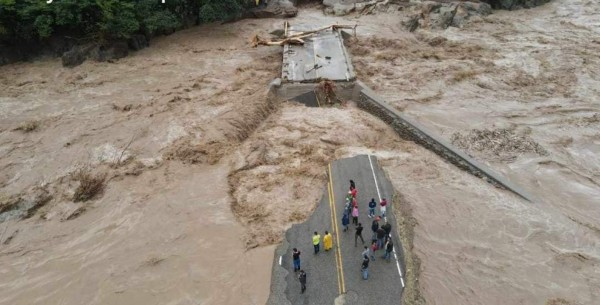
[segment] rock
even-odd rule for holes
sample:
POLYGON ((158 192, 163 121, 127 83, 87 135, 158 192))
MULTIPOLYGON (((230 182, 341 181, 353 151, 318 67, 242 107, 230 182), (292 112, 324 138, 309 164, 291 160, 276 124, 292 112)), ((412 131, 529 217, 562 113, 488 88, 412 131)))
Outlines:
POLYGON ((136 51, 140 50, 149 46, 149 43, 146 37, 147 36, 136 34, 138 35, 132 35, 130 39, 128 40, 128 44, 129 48, 135 51, 136 51))
POLYGON ((81 64, 85 61, 87 57, 76 48, 73 48, 73 49, 69 51, 64 53, 61 58, 62 62, 63 67, 73 67, 77 66, 81 64))
POLYGON ((492 8, 490 4, 486 3, 481 3, 465 2, 461 4, 461 7, 465 8, 469 13, 471 15, 475 14, 476 15, 482 16, 486 16, 492 13, 492 8))
POLYGON ((129 52, 128 44, 124 41, 113 41, 105 44, 97 48, 92 52, 90 57, 97 61, 101 62, 123 58, 127 56, 129 52))
POLYGON ((63 67, 73 67, 77 66, 81 64, 89 57, 90 53, 96 46, 93 44, 74 46, 71 50, 64 53, 61 58, 63 67))
POLYGON ((449 25, 456 27, 462 28, 462 26, 466 23, 470 16, 468 11, 467 10, 464 6, 459 5, 456 10, 454 15, 449 25))
POLYGON ((431 1, 423 1, 421 5, 423 13, 437 12, 441 8, 443 4, 439 2, 431 1))
POLYGON ((404 26, 408 29, 409 32, 414 32, 419 26, 419 20, 421 19, 421 15, 417 14, 416 14, 409 17, 408 20, 404 21, 403 22, 404 26))
POLYGON ((403 24, 409 31, 413 32, 419 27, 427 27, 445 29, 451 26, 458 27, 462 27, 474 17, 489 15, 492 11, 490 5, 486 3, 460 2, 441 3, 439 2, 426 1, 417 6, 417 12, 404 21, 403 24))
POLYGON ((298 11, 294 4, 288 0, 272 0, 265 6, 254 8, 249 11, 249 16, 255 18, 272 18, 283 17, 285 18, 294 17, 297 15, 298 11))
POLYGON ((481 0, 489 4, 490 4, 492 8, 496 9, 500 9, 511 10, 522 8, 529 8, 545 4, 551 0, 481 0))
POLYGON ((333 4, 332 10, 333 8, 333 14, 336 16, 343 16, 348 14, 354 11, 356 9, 355 8, 354 4, 344 4, 338 3, 334 5, 333 4))
POLYGON ((443 6, 439 8, 439 12, 437 16, 433 16, 433 14, 431 18, 432 20, 432 26, 440 28, 445 29, 451 25, 454 17, 456 13, 457 9, 458 6, 443 6))

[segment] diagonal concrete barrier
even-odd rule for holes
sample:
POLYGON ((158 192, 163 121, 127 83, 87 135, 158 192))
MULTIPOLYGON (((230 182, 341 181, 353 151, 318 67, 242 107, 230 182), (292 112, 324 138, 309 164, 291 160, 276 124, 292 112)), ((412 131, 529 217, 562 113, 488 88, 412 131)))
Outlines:
POLYGON ((362 82, 357 81, 353 93, 354 98, 360 108, 378 117, 388 124, 404 139, 415 142, 434 152, 458 167, 467 171, 476 176, 484 179, 493 185, 507 189, 528 201, 533 202, 532 196, 500 175, 473 159, 420 124, 399 112, 393 108, 362 82))

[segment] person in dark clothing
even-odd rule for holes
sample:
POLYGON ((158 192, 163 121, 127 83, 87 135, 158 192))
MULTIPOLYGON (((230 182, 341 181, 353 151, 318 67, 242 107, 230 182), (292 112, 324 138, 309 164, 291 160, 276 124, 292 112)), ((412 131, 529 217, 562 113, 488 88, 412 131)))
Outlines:
POLYGON ((383 258, 389 261, 391 256, 391 254, 393 250, 393 243, 391 238, 388 238, 388 239, 385 246, 385 250, 383 258))
POLYGON ((298 277, 301 285, 301 293, 304 293, 306 289, 306 286, 307 276, 304 270, 300 270, 298 277))
POLYGON ((377 204, 374 199, 373 197, 370 202, 368 204, 369 210, 368 217, 371 218, 375 216, 375 211, 377 204))
POLYGON ((370 240, 377 240, 376 235, 379 228, 379 222, 378 224, 379 218, 378 216, 375 220, 373 220, 371 229, 372 231, 372 239, 370 240))
POLYGON ((361 269, 363 275, 363 279, 366 280, 368 279, 368 274, 369 258, 367 258, 369 257, 363 258, 361 269))
POLYGON ((351 190, 356 188, 355 183, 353 180, 348 181, 350 182, 350 188, 351 190))
POLYGON ((293 258, 294 272, 296 272, 300 270, 300 256, 301 252, 296 248, 293 248, 293 258))
POLYGON ((355 230, 355 248, 357 245, 357 239, 360 238, 363 245, 364 245, 364 240, 362 236, 363 226, 362 228, 362 223, 358 223, 358 225, 355 230))
POLYGON ((386 220, 385 224, 382 225, 381 228, 384 229, 386 236, 385 234, 385 238, 384 242, 387 242, 391 233, 392 227, 390 223, 386 220))
POLYGON ((379 249, 383 248, 384 243, 384 239, 386 235, 385 230, 381 228, 380 227, 377 231, 377 245, 379 249))
POLYGON ((342 224, 344 228, 343 230, 345 233, 348 229, 349 222, 350 222, 348 213, 344 213, 342 219, 342 224))

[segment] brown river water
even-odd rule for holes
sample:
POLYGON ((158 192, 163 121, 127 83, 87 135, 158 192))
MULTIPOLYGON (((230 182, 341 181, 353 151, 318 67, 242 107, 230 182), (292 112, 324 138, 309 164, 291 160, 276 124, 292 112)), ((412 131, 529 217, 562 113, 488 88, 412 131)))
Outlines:
POLYGON ((8 219, 0 224, 0 304, 264 304, 268 296, 274 245, 281 240, 284 230, 309 216, 323 190, 325 165, 333 159, 365 153, 376 155, 416 219, 414 250, 421 260, 420 287, 428 304, 600 304, 600 59, 600 6, 591 0, 562 0, 529 10, 501 12, 471 22, 461 29, 405 31, 400 22, 407 12, 388 11, 365 16, 330 17, 314 7, 304 7, 291 23, 358 24, 358 41, 350 47, 359 77, 392 104, 527 190, 538 199, 532 204, 465 173, 414 143, 402 141, 381 121, 351 106, 316 109, 288 103, 275 105, 267 104, 266 84, 279 73, 281 51, 278 47, 252 49, 247 42, 254 33, 265 34, 282 26, 280 19, 244 20, 235 23, 197 27, 154 40, 151 47, 113 63, 87 62, 73 69, 62 68, 59 60, 50 58, 0 67, 0 199, 43 188, 54 198, 27 220, 8 219), (107 184, 102 194, 87 203, 71 202, 74 187, 69 174, 83 165, 107 173, 107 184), (28 133, 12 129, 35 120, 38 129, 28 133))

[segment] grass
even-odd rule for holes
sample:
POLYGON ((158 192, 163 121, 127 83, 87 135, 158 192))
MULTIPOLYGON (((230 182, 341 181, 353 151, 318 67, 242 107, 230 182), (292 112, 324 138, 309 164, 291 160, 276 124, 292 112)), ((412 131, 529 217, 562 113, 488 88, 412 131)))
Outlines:
POLYGON ((73 202, 83 202, 92 199, 103 191, 105 186, 106 179, 106 175, 98 173, 93 173, 91 168, 86 166, 78 169, 73 174, 72 179, 80 183, 73 194, 73 202))

